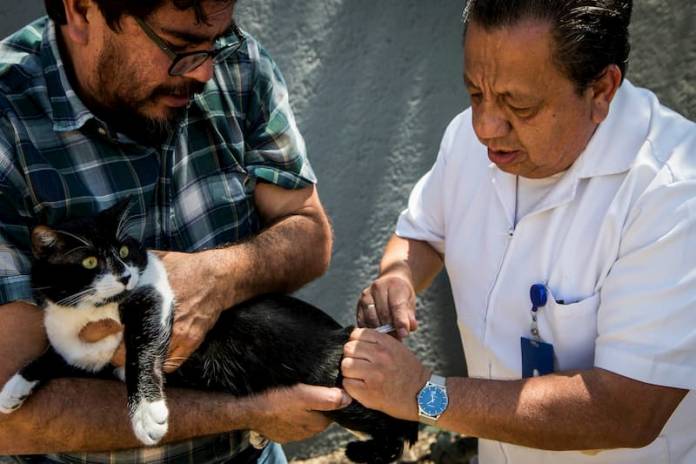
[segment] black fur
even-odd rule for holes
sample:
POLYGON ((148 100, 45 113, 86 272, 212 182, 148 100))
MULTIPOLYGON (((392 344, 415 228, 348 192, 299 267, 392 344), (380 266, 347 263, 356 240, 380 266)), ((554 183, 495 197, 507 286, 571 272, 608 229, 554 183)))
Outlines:
MULTIPOLYGON (((340 364, 344 345, 348 340, 353 327, 343 328, 323 311, 305 302, 286 295, 265 295, 224 311, 200 348, 175 373, 168 377, 168 384, 172 385, 222 391, 241 396, 264 391, 270 388, 304 383, 330 387, 341 386, 340 364)), ((349 429, 366 433, 373 437, 370 441, 350 443, 345 454, 355 462, 386 463, 394 461, 401 456, 405 441, 411 444, 417 440, 418 428, 417 423, 395 419, 383 413, 368 409, 354 401, 347 408, 324 413, 331 419, 349 429)))
POLYGON ((140 400, 156 401, 164 398, 162 365, 166 356, 171 333, 171 319, 167 325, 166 333, 160 322, 162 302, 161 296, 151 287, 141 287, 133 291, 119 306, 119 311, 124 328, 124 338, 126 349, 126 363, 125 368, 129 410, 133 410, 140 400))
MULTIPOLYGON (((155 401, 164 399, 162 368, 169 342, 171 323, 171 311, 164 307, 160 292, 150 285, 138 285, 131 291, 123 291, 117 294, 85 300, 97 294, 93 283, 102 276, 113 275, 125 284, 134 277, 128 269, 134 269, 141 275, 149 263, 147 252, 138 242, 122 233, 128 207, 128 200, 123 200, 94 217, 75 219, 56 226, 36 226, 32 232, 32 246, 34 257, 32 269, 32 283, 36 298, 44 309, 54 303, 73 311, 85 311, 111 303, 118 303, 120 318, 125 327, 124 336, 127 349, 126 372, 129 410, 132 416, 140 400, 155 401), (94 268, 87 268, 82 264, 86 258, 95 259, 97 264, 94 268), (128 250, 127 256, 119 256, 119 250, 125 246, 128 250), (169 317, 162 317, 163 311, 169 317)), ((18 372, 26 381, 37 383, 34 389, 53 378, 71 376, 84 376, 88 374, 65 361, 52 345, 45 353, 18 372)), ((100 371, 93 374, 100 377, 112 376, 113 368, 108 365, 100 371)))
MULTIPOLYGON (((344 345, 348 340, 352 327, 343 328, 323 311, 303 301, 284 295, 265 295, 224 311, 200 348, 174 373, 166 378, 168 385, 226 392, 238 396, 262 392, 268 389, 304 383, 332 387, 341 385, 340 365, 344 345)), ((57 228, 34 233, 34 251, 37 258, 33 268, 33 285, 40 289, 37 296, 46 300, 72 302, 71 296, 89 286, 97 274, 105 272, 121 272, 120 264, 109 258, 118 247, 126 243, 131 251, 128 261, 142 270, 147 264, 147 253, 133 238, 120 238, 119 225, 123 223, 127 203, 122 202, 95 217, 69 221, 57 228), (100 267, 90 271, 80 264, 86 256, 100 256, 100 267), (84 248, 81 238, 91 245, 84 248)), ((126 360, 126 382, 131 413, 140 400, 155 401, 163 398, 162 362, 165 357, 170 335, 171 319, 166 325, 161 323, 162 299, 156 288, 140 286, 102 303, 118 302, 121 320, 125 326, 126 360)), ((325 413, 328 417, 349 429, 366 433, 372 437, 370 441, 350 443, 346 451, 347 457, 356 462, 383 463, 392 462, 401 456, 405 442, 412 443, 417 440, 418 424, 392 418, 380 412, 367 409, 355 401, 346 408, 325 413)), ((55 351, 51 350, 21 371, 26 380, 44 380, 60 376, 82 374, 66 364, 55 351)))

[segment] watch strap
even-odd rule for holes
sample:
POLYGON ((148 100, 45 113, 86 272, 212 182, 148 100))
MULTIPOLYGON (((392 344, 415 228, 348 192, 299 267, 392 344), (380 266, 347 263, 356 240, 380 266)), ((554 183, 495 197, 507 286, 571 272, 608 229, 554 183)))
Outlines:
POLYGON ((436 426, 437 424, 437 420, 440 417, 434 418, 423 414, 419 414, 419 422, 420 422, 427 425, 436 426))
POLYGON ((436 374, 432 374, 429 380, 430 383, 436 385, 444 387, 446 386, 446 378, 438 375, 436 374))

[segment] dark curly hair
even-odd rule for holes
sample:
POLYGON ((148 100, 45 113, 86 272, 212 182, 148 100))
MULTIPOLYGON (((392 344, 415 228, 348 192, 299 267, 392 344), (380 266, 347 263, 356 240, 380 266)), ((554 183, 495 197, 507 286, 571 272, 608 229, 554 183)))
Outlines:
POLYGON ((630 49, 629 36, 629 27, 633 4, 632 0, 468 0, 463 16, 464 23, 474 22, 487 30, 516 24, 523 20, 532 19, 547 21, 551 24, 555 45, 554 60, 561 71, 574 82, 579 93, 583 92, 588 86, 602 75, 607 66, 614 64, 618 66, 624 78, 627 68, 630 49))
MULTIPOLYGON (((178 9, 183 10, 194 9, 198 22, 205 22, 207 20, 203 6, 204 3, 213 1, 214 2, 235 4, 237 0, 93 0, 97 5, 110 28, 118 31, 120 18, 124 15, 128 15, 143 18, 147 17, 160 7, 169 1, 178 9)), ((66 16, 63 3, 63 0, 44 0, 46 10, 49 17, 57 24, 66 24, 66 16)))

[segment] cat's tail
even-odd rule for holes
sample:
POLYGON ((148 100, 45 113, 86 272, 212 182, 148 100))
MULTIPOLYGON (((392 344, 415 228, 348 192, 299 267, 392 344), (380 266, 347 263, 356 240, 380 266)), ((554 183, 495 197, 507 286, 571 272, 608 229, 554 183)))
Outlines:
POLYGON ((352 461, 358 463, 387 464, 397 461, 402 455, 404 447, 404 440, 399 437, 383 437, 375 438, 364 441, 356 441, 348 443, 345 452, 346 457, 352 461))
POLYGON ((367 409, 359 403, 355 401, 345 408, 327 413, 334 421, 351 430, 368 434, 371 438, 365 441, 360 441, 349 443, 346 449, 346 455, 352 462, 365 463, 384 464, 393 462, 399 459, 403 452, 405 443, 412 445, 418 439, 418 423, 394 418, 376 410, 367 409))

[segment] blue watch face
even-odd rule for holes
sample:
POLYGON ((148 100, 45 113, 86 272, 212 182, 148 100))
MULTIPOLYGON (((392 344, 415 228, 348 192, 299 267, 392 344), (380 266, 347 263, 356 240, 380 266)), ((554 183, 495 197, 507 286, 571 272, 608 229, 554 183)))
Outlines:
POLYGON ((444 390, 438 386, 432 385, 428 385, 420 391, 418 398, 418 405, 423 413, 429 416, 438 416, 444 412, 448 404, 448 399, 444 390))

